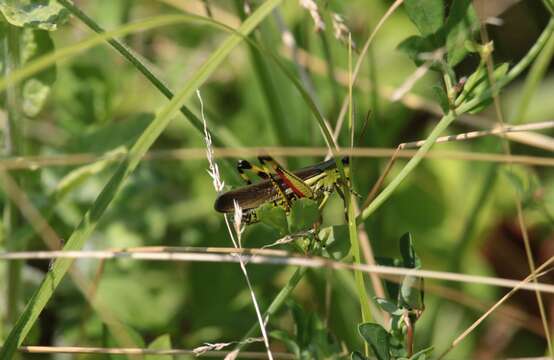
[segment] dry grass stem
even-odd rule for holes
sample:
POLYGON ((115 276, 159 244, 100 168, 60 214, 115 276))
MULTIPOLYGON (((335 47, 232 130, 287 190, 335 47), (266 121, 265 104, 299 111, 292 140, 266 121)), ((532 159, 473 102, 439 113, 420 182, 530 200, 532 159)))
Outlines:
MULTIPOLYGON (((0 253, 0 260, 50 259, 55 258, 94 259, 132 259, 150 261, 214 262, 235 263, 242 261, 252 264, 261 264, 284 265, 314 268, 330 268, 335 269, 358 270, 368 273, 372 272, 385 275, 404 276, 408 275, 433 279, 467 283, 471 283, 510 288, 518 286, 522 289, 550 293, 554 293, 554 285, 542 283, 534 284, 521 284, 520 281, 493 277, 470 275, 428 270, 421 270, 365 264, 355 265, 318 257, 289 256, 273 255, 259 255, 249 254, 238 249, 234 252, 227 251, 224 253, 204 252, 201 247, 195 252, 175 252, 171 251, 163 252, 150 252, 142 250, 136 252, 130 251, 43 251, 9 252, 0 253)), ((275 251, 273 250, 257 249, 257 251, 275 251)))
MULTIPOLYGON (((208 172, 213 181, 214 188, 218 193, 222 191, 225 183, 221 180, 218 166, 214 159, 214 153, 213 146, 210 134, 208 130, 207 123, 204 112, 204 104, 199 90, 196 91, 200 103, 201 117, 204 127, 205 143, 207 148, 206 153, 209 165, 208 172)), ((239 263, 247 284, 252 300, 258 320, 268 358, 273 360, 273 356, 270 348, 269 341, 262 316, 246 267, 245 263, 239 256, 239 263)), ((235 204, 234 223, 235 235, 234 235, 228 216, 224 215, 225 222, 232 242, 235 248, 241 248, 241 237, 244 229, 241 228, 242 210, 236 201, 235 204)), ((232 356, 229 355, 225 358, 232 356)))
POLYGON ((262 338, 249 338, 239 342, 235 341, 234 342, 216 343, 207 343, 204 345, 196 348, 192 350, 195 356, 200 356, 209 352, 216 351, 220 351, 227 347, 232 345, 243 344, 249 344, 258 342, 262 342, 265 340, 262 338))
MULTIPOLYGON (((42 168, 51 167, 60 167, 80 165, 103 160, 117 161, 122 158, 123 154, 108 157, 90 153, 79 154, 46 156, 31 156, 0 159, 0 169, 11 170, 28 170, 35 171, 42 168)), ((554 159, 548 157, 521 155, 515 155, 509 156, 501 154, 477 152, 432 150, 424 157, 439 160, 460 160, 507 163, 511 162, 524 165, 547 166, 554 166, 554 159)), ((324 147, 245 147, 243 148, 213 148, 215 158, 253 157, 262 154, 267 154, 278 156, 300 157, 305 156, 325 156, 328 152, 328 148, 324 147)), ((386 158, 396 154, 399 158, 411 158, 416 151, 387 148, 373 148, 355 147, 337 150, 337 155, 357 157, 386 158)), ((151 151, 145 155, 145 160, 179 160, 202 159, 206 156, 205 148, 182 148, 169 150, 157 150, 151 151)), ((456 141, 464 140, 464 137, 471 138, 486 136, 488 132, 477 131, 464 134, 441 137, 439 143, 453 141, 453 137, 460 136, 456 141)), ((406 148, 417 147, 421 145, 420 141, 404 143, 406 148)), ((491 134, 499 134, 500 130, 494 129, 491 134)), ((508 127, 508 132, 516 131, 508 127)))
MULTIPOLYGON (((29 346, 24 346, 19 348, 20 352, 26 353, 57 354, 98 354, 121 355, 165 355, 169 356, 188 355, 196 355, 194 350, 180 349, 169 349, 165 350, 137 348, 112 348, 90 347, 69 347, 29 346)), ((241 358, 250 359, 263 359, 267 358, 267 354, 263 352, 241 352, 241 358)), ((219 358, 230 353, 225 351, 208 351, 202 354, 202 357, 215 357, 219 358)), ((295 359, 293 354, 274 352, 275 359, 295 359)))

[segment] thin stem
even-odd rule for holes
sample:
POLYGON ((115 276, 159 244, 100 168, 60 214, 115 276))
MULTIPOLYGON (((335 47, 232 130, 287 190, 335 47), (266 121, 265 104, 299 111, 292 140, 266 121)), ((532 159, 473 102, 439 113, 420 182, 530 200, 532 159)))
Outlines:
MULTIPOLYGON (((7 156, 17 156, 22 155, 22 137, 23 121, 24 117, 21 109, 22 99, 21 88, 19 84, 14 84, 6 88, 6 100, 7 118, 5 130, 5 150, 4 154, 7 156)), ((7 316, 8 324, 13 325, 19 315, 19 310, 18 305, 20 301, 21 289, 21 278, 22 262, 16 261, 8 265, 7 274, 7 286, 6 290, 7 308, 7 316)), ((20 215, 15 204, 11 200, 7 199, 4 206, 3 218, 6 250, 12 251, 24 249, 23 243, 15 241, 14 234, 18 228, 19 220, 20 215)), ((5 74, 7 75, 20 67, 20 29, 14 26, 8 25, 4 48, 5 46, 5 74)), ((14 175, 14 178, 19 178, 19 176, 14 175)))
POLYGON ((536 93, 539 83, 544 77, 554 55, 554 36, 551 36, 548 40, 543 50, 531 67, 528 74, 523 87, 519 104, 514 116, 511 120, 515 123, 520 123, 524 120, 533 95, 536 93))
MULTIPOLYGON (((355 211, 351 191, 346 180, 343 183, 343 192, 345 199, 345 205, 347 209, 348 228, 352 254, 354 258, 354 262, 357 266, 361 264, 360 247, 358 235, 355 211)), ((361 271, 355 271, 354 276, 361 309, 362 319, 364 323, 371 321, 372 317, 369 305, 369 300, 365 286, 363 275, 361 271)), ((353 147, 354 132, 352 94, 352 55, 351 36, 349 33, 348 52, 349 77, 348 100, 349 98, 348 118, 348 122, 350 142, 350 148, 353 147)), ((365 349, 366 355, 369 355, 369 349, 366 344, 365 349)))

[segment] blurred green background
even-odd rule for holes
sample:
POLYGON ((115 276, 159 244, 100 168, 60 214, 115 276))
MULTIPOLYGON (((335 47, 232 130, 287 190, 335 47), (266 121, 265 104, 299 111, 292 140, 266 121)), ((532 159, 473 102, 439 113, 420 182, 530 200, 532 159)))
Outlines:
MULTIPOLYGON (((425 269, 521 279, 529 272, 514 199, 517 190, 523 198, 523 213, 537 265, 553 255, 554 174, 549 166, 510 165, 467 160, 425 159, 379 210, 364 223, 376 256, 398 257, 398 238, 410 231, 425 269)), ((96 294, 137 338, 137 346, 144 347, 161 335, 169 334, 173 348, 192 348, 208 343, 239 340, 256 320, 247 286, 238 264, 218 263, 154 262, 128 260, 79 260, 73 265, 97 285, 96 294)), ((168 100, 107 43, 56 64, 54 80, 43 105, 36 114, 25 115, 23 144, 18 155, 104 154, 123 146, 130 147, 159 110, 168 100)), ((199 148, 200 156, 178 157, 165 155, 143 160, 114 200, 85 246, 87 250, 150 246, 232 247, 222 215, 212 210, 216 194, 208 175, 203 136, 179 113, 155 143, 152 151, 199 148)), ((243 43, 232 53, 200 89, 209 128, 229 147, 321 147, 326 145, 311 112, 291 82, 266 54, 261 54, 243 43)), ((320 110, 334 126, 347 88, 328 74, 348 71, 348 49, 344 41, 334 38, 331 14, 341 14, 356 46, 354 58, 392 1, 317 1, 327 28, 316 33, 311 15, 295 1, 287 1, 252 34, 264 46, 277 52, 292 73, 304 72, 320 110), (300 66, 291 61, 281 41, 282 24, 291 31, 300 50, 311 56, 300 66)), ((430 72, 409 91, 423 102, 389 101, 391 89, 397 89, 417 68, 396 46, 418 31, 401 6, 377 34, 354 90, 354 110, 359 146, 395 148, 399 143, 424 139, 441 116, 424 105, 437 103, 431 87, 442 83, 438 73, 430 72), (365 131, 363 123, 368 110, 371 114, 365 131)), ((364 348, 356 329, 361 317, 352 272, 310 269, 292 295, 291 303, 270 320, 270 328, 293 332, 292 301, 317 317, 348 351, 364 348)), ((525 290, 515 295, 500 314, 489 318, 447 356, 451 359, 480 359, 544 355, 546 344, 534 293, 525 290)), ((123 38, 173 91, 180 89, 228 34, 205 25, 179 24, 127 35, 123 38)), ((63 196, 52 197, 64 177, 84 164, 40 165, 34 169, 13 171, 27 196, 43 215, 50 211, 49 223, 63 239, 70 235, 115 170, 116 162, 109 162, 88 173, 63 196)), ((416 328, 416 349, 433 345, 438 353, 508 290, 489 286, 428 281, 448 288, 430 288, 426 293, 426 309, 416 328)), ((24 344, 105 346, 107 329, 69 277, 65 278, 24 344)), ((126 23, 156 15, 190 11, 204 16, 207 2, 215 19, 236 27, 243 1, 97 1, 74 1, 87 14, 105 29, 114 29, 126 23)), ((494 62, 515 64, 534 43, 550 18, 540 1, 522 0, 496 14, 504 24, 487 26, 495 47, 494 62)), ((520 103, 524 76, 501 93, 501 105, 507 122, 551 121, 554 113, 554 74, 550 65, 521 120, 514 117, 520 103)), ((295 270, 285 266, 251 265, 247 267, 262 311, 267 307, 295 270)), ((352 179, 356 191, 365 196, 382 172, 389 158, 354 158, 352 179)), ((73 17, 50 34, 53 48, 62 49, 93 34, 83 23, 73 17)), ((48 261, 35 260, 24 262, 18 312, 34 292, 48 267, 48 261)), ((502 139, 490 136, 479 139, 438 145, 433 149, 502 154, 502 139)), ((244 247, 262 247, 278 239, 278 233, 263 225, 248 226, 242 238, 244 247)), ((325 224, 343 223, 342 203, 336 196, 324 212, 325 224)), ((511 142, 513 154, 552 157, 552 150, 511 142)), ((277 157, 291 170, 319 162, 323 157, 277 157)), ((454 69, 459 77, 471 74, 480 58, 472 53, 454 69)), ((231 167, 218 159, 227 188, 242 185, 231 167)), ((27 224, 22 218, 16 230, 4 231, 0 246, 8 250, 10 238, 27 224)), ((31 235, 24 247, 30 250, 47 249, 39 236, 31 235)), ((24 355, 27 359, 101 358, 92 356, 24 355)), ((497 119, 491 105, 475 119, 483 124, 497 119)), ((457 121, 447 131, 453 135, 475 129, 457 121)), ((194 96, 186 105, 199 116, 199 100, 194 96)), ((7 319, 0 327, 0 339, 4 339, 12 326, 7 319)), ((553 296, 544 295, 545 305, 552 320, 553 296)), ((407 160, 398 161, 387 178, 392 179, 407 160)), ((7 279, 8 262, 0 262, 0 278, 7 279)), ((348 146, 346 126, 339 139, 339 145, 348 146)), ((284 345, 274 340, 274 350, 286 351, 284 345)), ((9 318, 4 301, 0 310, 4 319, 9 318)), ((552 283, 551 273, 540 280, 552 283)), ((5 105, 2 116, 6 122, 8 112, 5 105)), ((249 347, 263 351, 261 343, 249 347)), ((259 1, 249 2, 254 9, 259 1)))

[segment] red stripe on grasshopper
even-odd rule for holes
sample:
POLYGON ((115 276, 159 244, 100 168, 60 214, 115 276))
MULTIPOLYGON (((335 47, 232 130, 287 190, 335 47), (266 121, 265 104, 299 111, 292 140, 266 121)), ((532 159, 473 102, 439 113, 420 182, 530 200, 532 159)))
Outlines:
POLYGON ((276 172, 284 183, 298 196, 301 197, 305 197, 306 195, 299 190, 291 181, 286 175, 283 171, 277 168, 275 171, 277 171, 276 172))

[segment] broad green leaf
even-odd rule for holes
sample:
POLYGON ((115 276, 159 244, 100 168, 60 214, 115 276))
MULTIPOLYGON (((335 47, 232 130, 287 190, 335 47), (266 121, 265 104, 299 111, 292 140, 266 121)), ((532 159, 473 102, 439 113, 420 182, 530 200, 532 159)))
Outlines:
POLYGON ((278 231, 280 235, 284 236, 289 233, 288 226, 287 215, 285 211, 282 207, 273 205, 272 203, 266 203, 257 210, 259 219, 261 223, 266 225, 278 231))
POLYGON ((296 200, 292 203, 291 209, 289 217, 289 229, 290 233, 296 233, 301 231, 305 231, 311 229, 315 223, 319 221, 320 215, 317 202, 311 199, 305 198, 301 198, 296 200))
POLYGON ((449 102, 448 97, 443 87, 443 86, 438 85, 434 85, 432 88, 434 94, 443 112, 443 113, 447 113, 450 109, 450 105, 449 102))
POLYGON ((397 47, 398 50, 404 53, 418 66, 424 63, 425 61, 421 59, 420 54, 432 52, 436 47, 431 40, 427 37, 418 36, 414 35, 409 37, 401 42, 397 47))
POLYGON ((389 341, 390 336, 386 330, 380 325, 373 323, 364 323, 359 325, 358 329, 361 336, 370 346, 378 360, 390 360, 389 341))
POLYGON ((423 278, 414 276, 407 275, 402 281, 400 292, 399 306, 404 307, 410 310, 424 310, 425 306, 424 305, 423 278))
POLYGON ((393 302, 387 299, 381 298, 375 298, 376 301, 381 308, 386 312, 392 315, 396 315, 398 316, 402 315, 403 311, 393 302))
POLYGON ((300 347, 304 347, 310 340, 310 335, 311 335, 309 327, 309 315, 295 302, 291 301, 288 305, 290 307, 293 317, 295 326, 296 340, 300 347))
POLYGON ((50 92, 50 86, 48 86, 38 80, 33 78, 26 81, 23 87, 22 94, 23 98, 22 109, 25 115, 29 117, 33 117, 39 114, 40 111, 43 107, 50 92))
POLYGON ((330 257, 338 261, 342 260, 349 254, 350 250, 350 243, 349 239, 348 226, 344 224, 345 225, 339 225, 333 226, 329 229, 324 230, 330 230, 327 238, 325 242, 325 252, 329 254, 330 257))
POLYGON ((422 35, 425 36, 436 33, 442 26, 444 21, 444 5, 442 0, 405 0, 404 5, 407 13, 410 19, 416 26, 422 35))
POLYGON ((41 1, 19 0, 20 1, 8 2, 4 1, 0 2, 0 10, 7 22, 14 26, 23 27, 28 27, 50 31, 56 30, 58 26, 66 22, 69 16, 69 12, 54 0, 41 1))
POLYGON ((298 358, 303 359, 334 359, 342 351, 336 339, 328 330, 328 329, 314 312, 307 312, 297 304, 291 301, 289 305, 292 311, 295 327, 296 338, 294 342, 299 349, 299 354, 298 358))
POLYGON ((178 284, 178 277, 171 274, 153 270, 147 271, 138 271, 131 272, 126 276, 122 274, 107 274, 101 279, 97 292, 97 297, 110 306, 110 310, 125 323, 137 329, 163 329, 178 312, 180 308, 184 290, 182 284, 178 284), (167 287, 162 284, 175 282, 175 286, 167 287), (163 309, 163 311, 151 311, 155 309, 163 309))
POLYGON ((403 266, 407 268, 421 268, 421 263, 415 251, 412 237, 410 233, 405 233, 400 239, 400 251, 403 261, 403 266))
MULTIPOLYGON (((29 117, 33 117, 39 114, 47 99, 51 89, 51 85, 55 82, 57 73, 55 64, 36 74, 31 78, 27 79, 24 83, 22 92, 23 98, 22 108, 25 115, 29 117)), ((49 33, 43 30, 37 30, 26 28, 21 33, 21 59, 23 64, 27 63, 54 51, 54 45, 49 33)))
POLYGON ((472 39, 474 31, 479 29, 479 21, 471 4, 471 0, 454 0, 451 6, 448 17, 445 24, 446 39, 447 61, 448 65, 452 67, 456 65, 464 59, 468 51, 464 45, 467 40, 472 39))
MULTIPOLYGON (((407 275, 402 282, 400 292, 400 297, 398 305, 402 307, 406 307, 409 309, 417 309, 422 310, 424 309, 423 298, 423 278, 407 275)), ((405 233, 400 240, 400 251, 403 261, 403 266, 407 268, 418 269, 421 267, 421 261, 415 251, 412 237, 410 233, 405 233)))
MULTIPOLYGON (((172 348, 171 338, 169 334, 164 334, 159 336, 150 343, 147 348, 157 350, 168 350, 172 348)), ((175 357, 168 355, 146 355, 144 360, 171 360, 175 357)))

